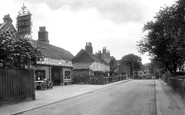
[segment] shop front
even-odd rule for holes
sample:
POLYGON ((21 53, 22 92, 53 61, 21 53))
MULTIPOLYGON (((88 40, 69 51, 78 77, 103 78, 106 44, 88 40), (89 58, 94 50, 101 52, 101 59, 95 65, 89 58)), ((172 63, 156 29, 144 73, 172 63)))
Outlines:
POLYGON ((36 81, 41 80, 48 79, 52 81, 53 81, 54 86, 55 85, 63 85, 72 83, 72 62, 66 61, 65 60, 66 64, 65 64, 61 62, 65 62, 63 60, 49 59, 45 59, 45 60, 41 62, 37 62, 37 64, 36 65, 32 65, 32 69, 34 69, 35 75, 35 79, 36 81), (68 62, 68 66, 67 64, 68 62))

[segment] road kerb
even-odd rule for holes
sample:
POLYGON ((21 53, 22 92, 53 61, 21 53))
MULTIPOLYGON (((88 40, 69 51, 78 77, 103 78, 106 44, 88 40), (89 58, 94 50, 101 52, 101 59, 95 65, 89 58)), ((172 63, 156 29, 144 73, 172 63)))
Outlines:
POLYGON ((74 96, 67 98, 59 100, 49 103, 38 106, 36 106, 32 108, 27 109, 18 111, 10 114, 11 115, 15 115, 23 113, 29 111, 40 108, 50 105, 61 102, 67 100, 71 99, 72 98, 78 97, 86 94, 93 93, 93 92, 105 89, 107 87, 118 84, 123 83, 130 81, 132 80, 130 79, 126 79, 128 80, 118 81, 120 82, 115 82, 110 84, 106 84, 106 86, 105 86, 101 88, 100 88, 90 91, 85 92, 85 93, 74 96))
POLYGON ((168 85, 163 81, 160 79, 158 80, 156 80, 156 99, 157 111, 157 115, 185 115, 185 106, 179 96, 174 92, 172 90, 170 86, 166 86, 168 85))
POLYGON ((155 80, 156 86, 155 84, 156 88, 156 103, 157 115, 161 115, 161 113, 159 105, 159 86, 157 85, 159 85, 157 80, 155 80))

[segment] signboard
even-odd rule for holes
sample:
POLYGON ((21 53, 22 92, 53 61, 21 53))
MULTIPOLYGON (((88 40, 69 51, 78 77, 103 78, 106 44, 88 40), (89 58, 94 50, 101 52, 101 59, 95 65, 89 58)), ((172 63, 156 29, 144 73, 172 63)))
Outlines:
POLYGON ((37 64, 51 65, 60 66, 72 67, 73 65, 72 66, 72 61, 65 60, 61 59, 57 59, 49 58, 45 58, 44 61, 38 61, 37 64))
POLYGON ((29 13, 28 15, 24 15, 20 16, 17 17, 17 26, 19 36, 20 35, 24 35, 32 33, 31 32, 31 16, 29 13))

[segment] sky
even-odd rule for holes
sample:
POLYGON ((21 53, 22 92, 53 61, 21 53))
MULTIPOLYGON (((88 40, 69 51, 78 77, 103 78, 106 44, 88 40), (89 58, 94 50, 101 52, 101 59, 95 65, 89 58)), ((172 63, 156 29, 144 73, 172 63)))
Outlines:
MULTIPOLYGON (((132 53, 141 57, 143 64, 150 62, 148 54, 142 55, 138 52, 137 41, 141 40, 145 36, 142 30, 145 23, 153 19, 153 18, 160 8, 165 5, 169 5, 175 2, 175 0, 2 0, 0 6, 0 17, 3 18, 5 14, 10 14, 13 21, 14 26, 16 27, 16 19, 17 15, 24 3, 27 8, 32 14, 32 39, 38 40, 38 32, 40 26, 46 26, 46 30, 48 31, 50 44, 63 48, 71 52, 75 56, 80 50, 85 48, 86 42, 91 42, 93 47, 93 53, 97 52, 105 47, 110 51, 111 56, 114 56, 118 61, 125 55, 132 53)), ((0 22, 2 24, 3 19, 0 22)))

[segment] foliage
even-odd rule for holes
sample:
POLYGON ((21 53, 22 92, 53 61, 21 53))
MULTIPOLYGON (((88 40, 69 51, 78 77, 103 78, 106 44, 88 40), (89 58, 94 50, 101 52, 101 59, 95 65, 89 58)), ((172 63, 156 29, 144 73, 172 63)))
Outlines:
POLYGON ((161 67, 164 66, 171 72, 176 72, 177 67, 182 65, 183 64, 185 60, 184 55, 185 57, 185 38, 184 40, 185 34, 185 1, 183 0, 179 0, 170 6, 166 6, 161 9, 160 10, 155 17, 155 19, 156 20, 147 22, 144 26, 144 31, 148 32, 146 36, 141 41, 140 40, 138 45, 139 47, 139 51, 142 53, 148 52, 153 59, 152 60, 156 63, 160 64, 161 67))
POLYGON ((0 65, 4 68, 17 68, 22 69, 26 67, 30 67, 30 65, 36 63, 36 61, 40 61, 44 59, 44 56, 43 51, 36 46, 31 42, 30 42, 29 38, 25 37, 20 37, 12 36, 12 33, 9 31, 1 31, 0 38, 0 63, 3 65, 0 65))
POLYGON ((144 64, 143 66, 144 68, 148 68, 149 72, 152 74, 154 74, 155 64, 151 62, 151 63, 144 64))
POLYGON ((131 67, 135 69, 133 70, 139 70, 141 68, 142 62, 140 61, 142 61, 141 57, 138 56, 133 54, 130 54, 123 56, 121 60, 122 63, 127 63, 125 64, 131 67))
POLYGON ((117 68, 118 70, 117 64, 117 60, 113 57, 112 57, 109 64, 110 66, 110 73, 111 75, 117 73, 117 68))

